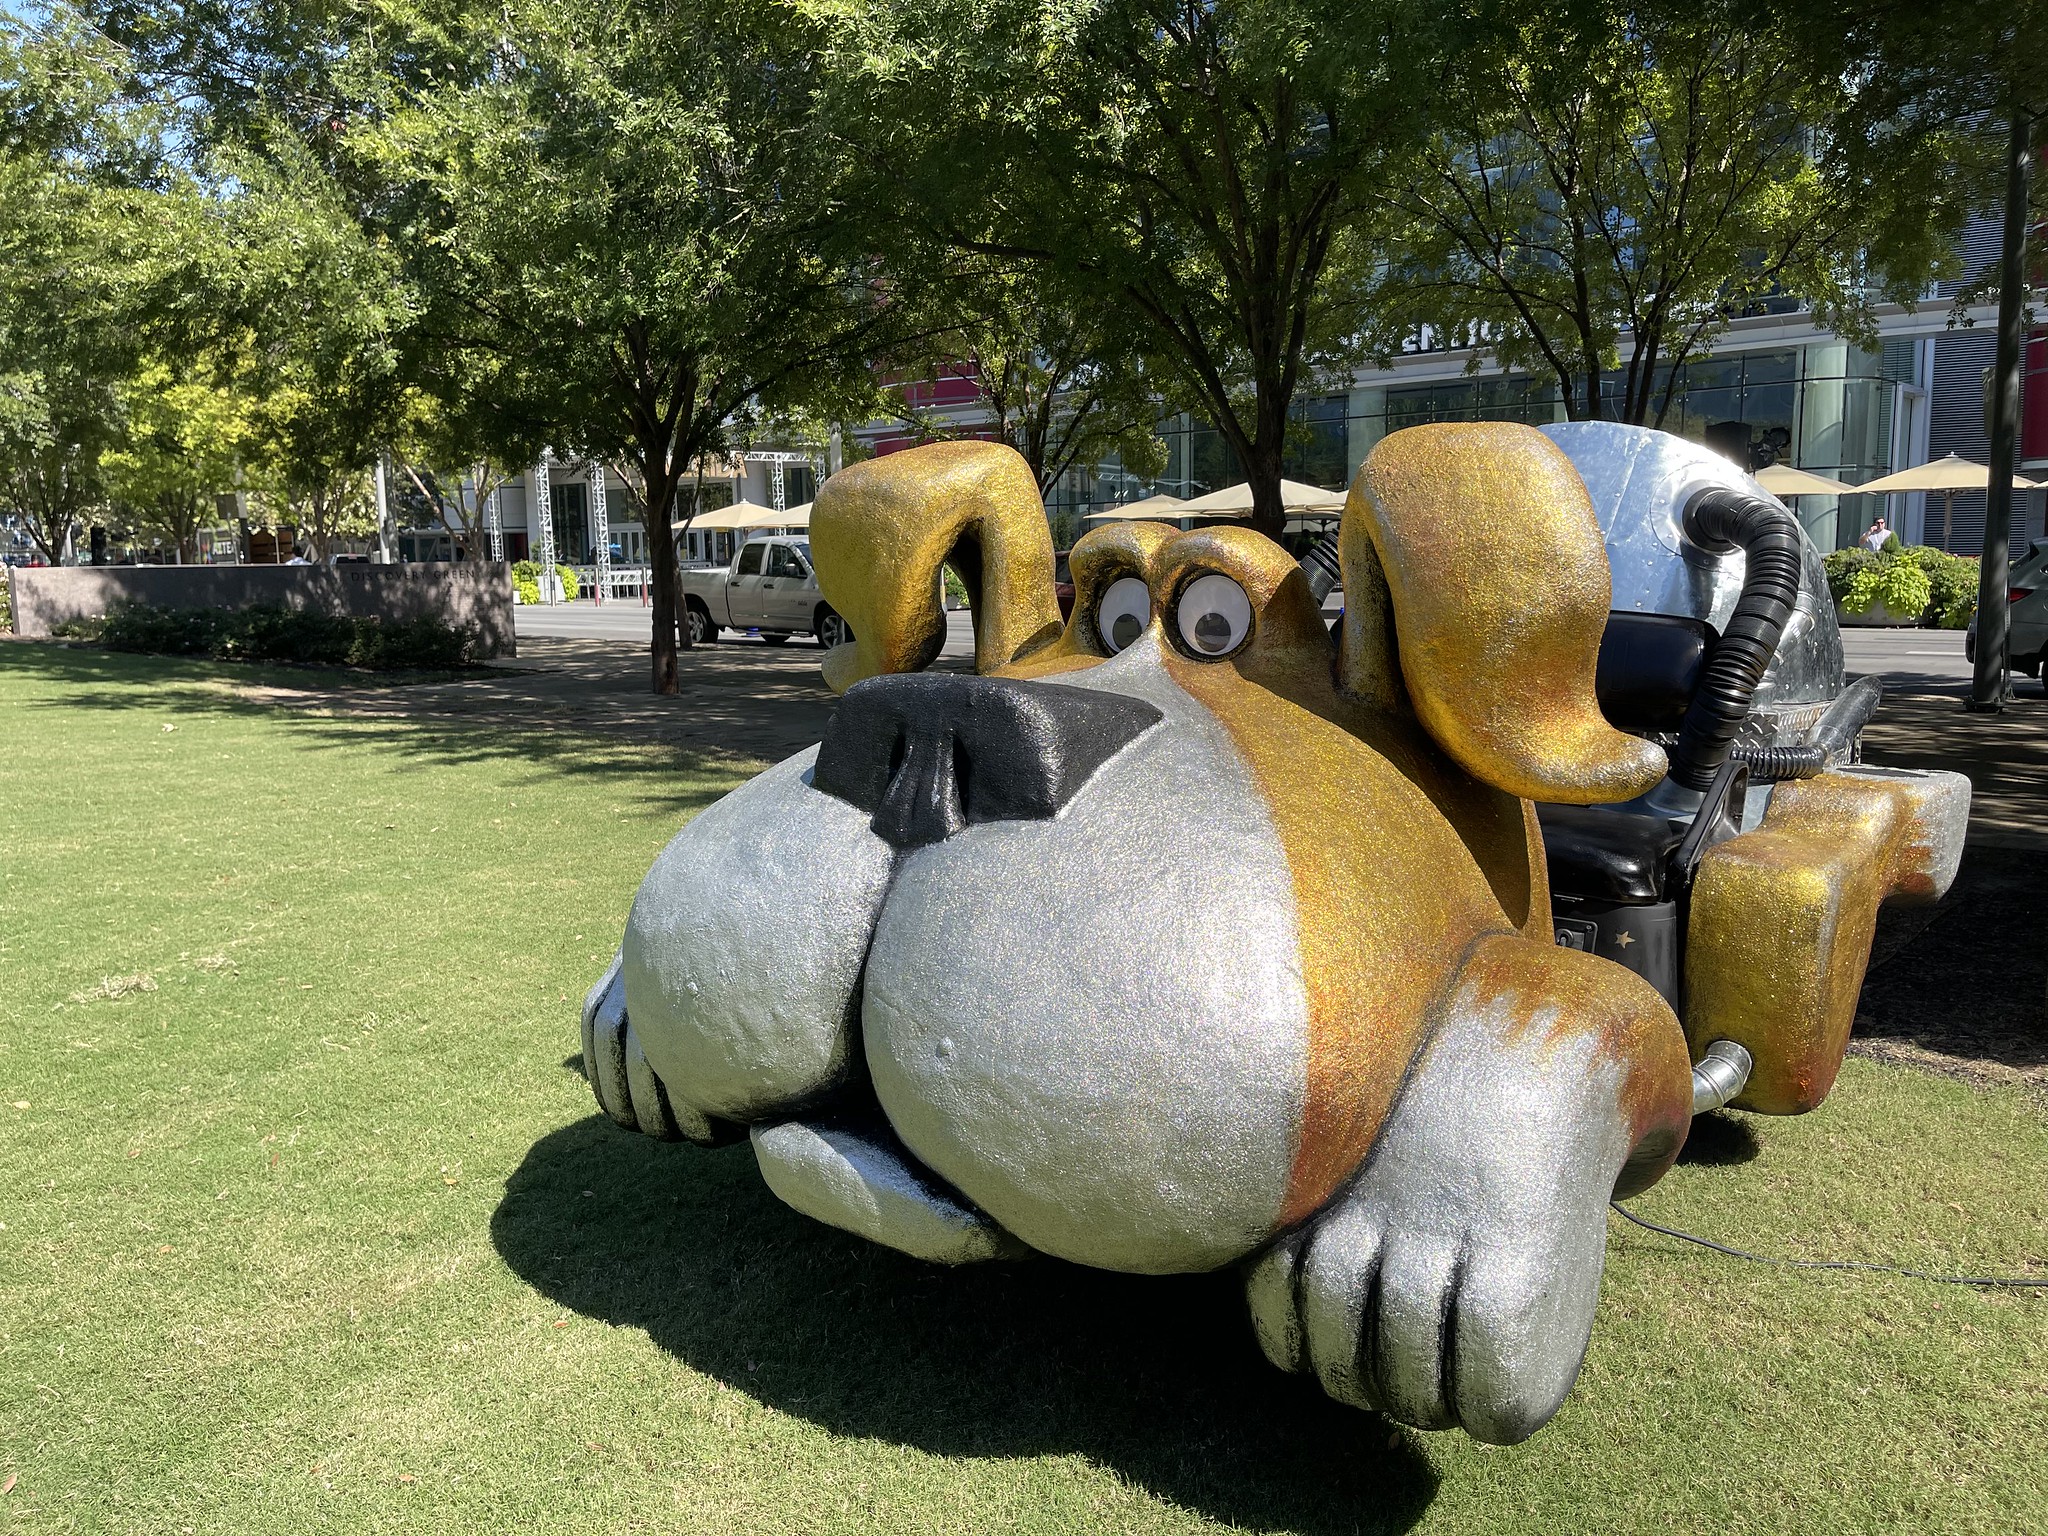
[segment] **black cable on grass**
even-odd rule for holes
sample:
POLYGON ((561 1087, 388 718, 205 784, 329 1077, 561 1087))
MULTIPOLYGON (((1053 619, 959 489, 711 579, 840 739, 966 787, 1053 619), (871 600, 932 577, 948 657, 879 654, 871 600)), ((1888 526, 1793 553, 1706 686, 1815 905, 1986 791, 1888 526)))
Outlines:
POLYGON ((1815 1261, 1756 1254, 1649 1221, 1633 1213, 1617 1202, 1610 1202, 1611 1208, 1628 1221, 1643 1229, 1735 1258, 1769 1265, 1814 1270, 1854 1271, 1885 1273, 1935 1283, 1985 1288, 2048 1288, 2048 1278, 1950 1276, 1931 1273, 1901 1266, 1855 1261, 1815 1261))

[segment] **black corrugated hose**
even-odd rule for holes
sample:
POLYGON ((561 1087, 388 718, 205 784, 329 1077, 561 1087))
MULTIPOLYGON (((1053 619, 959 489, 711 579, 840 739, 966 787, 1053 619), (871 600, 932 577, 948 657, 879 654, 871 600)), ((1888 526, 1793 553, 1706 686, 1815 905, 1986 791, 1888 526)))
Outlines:
POLYGON ((1812 729, 1805 744, 1735 748, 1734 757, 1749 767, 1752 782, 1772 782, 1813 777, 1833 764, 1850 761, 1857 737, 1873 716, 1882 698, 1882 679, 1866 675, 1849 683, 1812 729))
POLYGON ((1686 535, 1703 548, 1717 553, 1740 547, 1746 554, 1745 582, 1734 611, 1708 661, 1669 757, 1671 777, 1684 787, 1704 793, 1731 752, 1736 732, 1749 713, 1752 696, 1771 660, 1798 595, 1804 546, 1798 524, 1778 505, 1735 489, 1713 488, 1697 494, 1685 509, 1683 524, 1686 535))
POLYGON ((1327 530, 1317 538, 1300 558, 1299 565, 1308 581, 1314 598, 1320 604, 1341 581, 1341 571, 1338 537, 1327 530))
POLYGON ((1733 755, 1748 768, 1751 780, 1760 783, 1810 778, 1824 771, 1828 764, 1828 753, 1825 748, 1809 743, 1736 748, 1733 755))

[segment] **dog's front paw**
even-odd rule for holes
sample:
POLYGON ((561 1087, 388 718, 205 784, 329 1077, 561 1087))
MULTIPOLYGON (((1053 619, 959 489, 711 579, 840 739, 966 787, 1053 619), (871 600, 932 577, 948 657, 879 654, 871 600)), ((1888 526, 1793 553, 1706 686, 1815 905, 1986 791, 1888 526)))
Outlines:
POLYGON ((1507 1445, 1525 1439, 1554 1415, 1573 1385, 1590 1335, 1604 1246, 1604 1207, 1574 1223, 1537 1223, 1519 1232, 1377 1187, 1369 1178, 1311 1225, 1282 1239, 1257 1260, 1246 1282, 1254 1323, 1265 1354, 1284 1370, 1312 1370, 1330 1396, 1424 1429, 1462 1427, 1477 1439, 1507 1445))
POLYGON ((1690 1112, 1690 1072, 1675 1019, 1649 989, 1616 967, 1517 939, 1484 945, 1469 961, 1364 1170, 1327 1208, 1259 1256, 1246 1279, 1254 1323, 1266 1355, 1285 1370, 1312 1370, 1331 1396, 1424 1428, 1462 1427, 1480 1440, 1514 1444, 1547 1423, 1571 1389, 1590 1338, 1605 1250, 1607 1202, 1618 1184, 1652 1180, 1675 1154, 1690 1112))
POLYGON ((745 1128, 716 1118, 672 1100, 665 1085, 651 1067, 627 1016, 621 956, 616 956, 604 976, 586 995, 581 1018, 584 1071, 601 1109, 619 1126, 665 1140, 689 1140, 705 1146, 725 1145, 746 1135, 745 1128))

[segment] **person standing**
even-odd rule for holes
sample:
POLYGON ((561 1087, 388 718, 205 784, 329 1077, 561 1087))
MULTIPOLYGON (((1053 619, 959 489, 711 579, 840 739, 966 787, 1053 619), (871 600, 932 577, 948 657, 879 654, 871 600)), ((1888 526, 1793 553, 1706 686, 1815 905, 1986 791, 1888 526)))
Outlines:
POLYGON ((1860 541, 1862 546, 1873 553, 1880 552, 1887 541, 1892 535, 1883 516, 1879 515, 1874 520, 1860 541))

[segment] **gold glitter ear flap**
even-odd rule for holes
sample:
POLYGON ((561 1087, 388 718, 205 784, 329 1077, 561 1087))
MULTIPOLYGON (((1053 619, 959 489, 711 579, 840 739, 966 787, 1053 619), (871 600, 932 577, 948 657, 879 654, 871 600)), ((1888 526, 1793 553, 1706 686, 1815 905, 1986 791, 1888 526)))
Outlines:
POLYGON ((1510 422, 1425 425, 1392 434, 1373 449, 1351 486, 1340 540, 1348 605, 1355 584, 1366 614, 1380 590, 1391 598, 1391 625, 1359 623, 1342 656, 1347 689, 1370 698, 1391 683, 1385 648, 1394 645, 1407 694, 1423 726, 1461 767, 1486 783, 1524 799, 1579 804, 1624 800, 1649 790, 1666 772, 1660 748, 1608 726, 1594 698, 1595 668, 1612 592, 1604 545, 1585 487, 1566 456, 1537 430, 1510 422))
POLYGON ((941 566, 951 564, 967 588, 976 638, 976 670, 984 675, 1057 639, 1062 627, 1054 590, 1051 536, 1035 480, 1022 456, 1007 446, 983 442, 931 444, 860 463, 835 474, 818 492, 810 524, 810 541, 822 594, 853 631, 854 640, 829 652, 822 663, 825 680, 837 693, 871 676, 921 670, 935 660, 945 641, 945 616, 940 599, 941 566))

